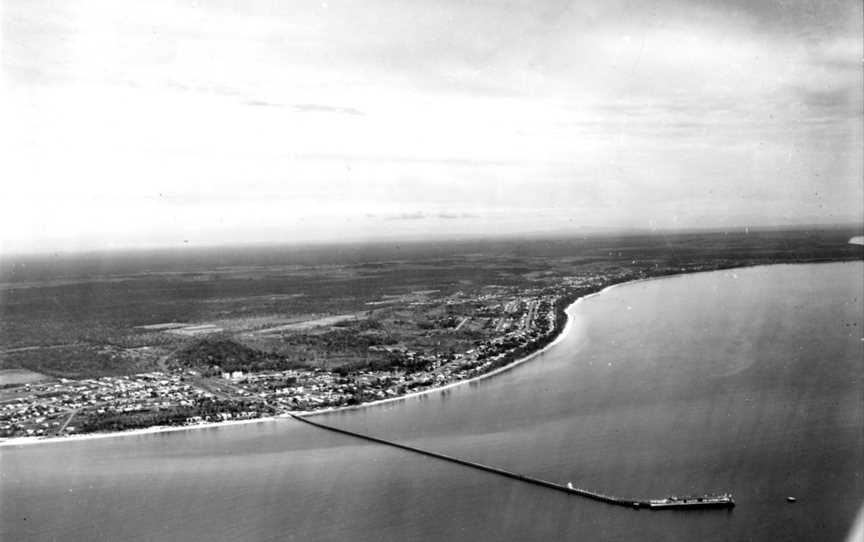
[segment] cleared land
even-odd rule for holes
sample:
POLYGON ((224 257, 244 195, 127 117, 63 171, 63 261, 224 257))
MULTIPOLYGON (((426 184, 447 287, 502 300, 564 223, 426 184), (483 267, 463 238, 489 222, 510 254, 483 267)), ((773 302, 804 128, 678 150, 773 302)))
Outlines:
POLYGON ((12 386, 32 383, 49 378, 48 376, 36 372, 23 369, 5 369, 0 371, 0 386, 12 386))
POLYGON ((352 313, 350 314, 329 316, 292 323, 258 330, 257 333, 262 334, 267 334, 278 333, 288 331, 300 331, 309 330, 318 327, 334 326, 343 322, 360 319, 363 316, 362 313, 352 313))

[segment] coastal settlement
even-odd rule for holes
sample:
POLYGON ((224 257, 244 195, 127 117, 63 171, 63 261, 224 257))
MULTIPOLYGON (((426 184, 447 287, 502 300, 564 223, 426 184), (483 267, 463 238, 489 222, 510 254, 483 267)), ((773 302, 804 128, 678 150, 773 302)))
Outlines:
MULTIPOLYGON (((410 266, 404 262, 288 269, 310 288, 309 293, 244 295, 223 299, 200 298, 197 306, 216 302, 213 319, 188 322, 145 321, 161 305, 173 306, 175 295, 153 301, 143 297, 131 324, 106 318, 94 326, 45 319, 46 312, 31 311, 38 322, 72 330, 70 344, 28 346, 46 335, 23 318, 6 319, 7 328, 21 341, 2 352, 8 367, 0 371, 0 440, 56 437, 166 426, 187 426, 350 407, 427 391, 478 377, 518 362, 552 342, 566 327, 565 308, 578 299, 618 283, 677 274, 771 263, 860 259, 861 253, 844 241, 800 254, 786 249, 750 251, 742 257, 736 244, 708 253, 701 249, 689 257, 622 260, 622 252, 600 253, 576 267, 565 257, 541 272, 511 260, 481 260, 498 266, 493 273, 477 266, 473 253, 460 260, 410 266), (476 280, 477 272, 496 277, 493 282, 476 280), (302 307, 301 311, 273 311, 282 307, 302 307), (372 280, 382 287, 369 289, 372 280)), ((27 308, 43 302, 38 290, 27 287, 13 291, 31 301, 9 306, 27 308)), ((246 268, 238 268, 222 282, 255 286, 246 268)), ((175 288, 193 288, 199 279, 197 275, 175 284, 175 288)))
MULTIPOLYGON (((577 298, 634 277, 623 275, 617 276, 569 277, 555 290, 537 288, 519 291, 509 288, 495 288, 471 298, 460 292, 438 299, 427 293, 419 303, 460 308, 435 326, 438 333, 457 332, 472 326, 486 336, 472 342, 467 350, 456 352, 414 348, 405 344, 370 344, 368 351, 386 355, 386 367, 378 368, 373 363, 363 367, 295 368, 280 370, 244 370, 242 360, 257 362, 268 356, 222 336, 201 339, 162 370, 130 375, 80 379, 49 379, 6 388, 0 407, 0 437, 50 437, 161 426, 178 426, 258 418, 296 412, 306 412, 351 406, 421 392, 477 377, 513 363, 550 343, 563 329, 566 319, 564 309, 577 298)), ((246 363, 245 368, 262 364, 246 363)))

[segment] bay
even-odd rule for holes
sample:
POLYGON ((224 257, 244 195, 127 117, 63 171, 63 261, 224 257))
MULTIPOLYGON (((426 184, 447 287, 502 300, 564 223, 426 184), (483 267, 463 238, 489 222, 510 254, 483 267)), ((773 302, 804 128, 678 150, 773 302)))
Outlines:
POLYGON ((541 356, 494 377, 424 396, 367 408, 318 416, 315 420, 527 474, 621 496, 652 498, 675 494, 733 491, 738 506, 731 510, 650 512, 619 508, 309 427, 291 420, 186 431, 0 448, 0 539, 9 540, 559 540, 575 538, 587 540, 843 540, 864 500, 864 400, 864 343, 862 339, 862 262, 835 264, 769 266, 689 275, 622 285, 572 305, 567 333, 541 356))

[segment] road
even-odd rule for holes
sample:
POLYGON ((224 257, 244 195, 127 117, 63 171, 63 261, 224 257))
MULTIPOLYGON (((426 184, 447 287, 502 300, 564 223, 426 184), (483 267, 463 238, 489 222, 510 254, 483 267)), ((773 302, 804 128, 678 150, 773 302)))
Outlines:
POLYGON ((61 434, 66 428, 75 416, 80 410, 80 408, 74 409, 70 412, 68 417, 65 421, 59 428, 57 431, 57 434, 61 434))

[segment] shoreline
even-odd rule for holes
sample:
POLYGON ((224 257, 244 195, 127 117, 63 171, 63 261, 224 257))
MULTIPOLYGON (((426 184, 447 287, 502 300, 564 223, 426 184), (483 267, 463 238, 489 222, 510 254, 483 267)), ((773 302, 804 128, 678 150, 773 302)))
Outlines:
POLYGON ((623 282, 608 286, 596 292, 577 298, 564 309, 566 319, 564 327, 553 340, 541 348, 507 364, 486 373, 440 386, 395 397, 381 399, 361 404, 336 407, 312 411, 294 411, 290 415, 305 417, 362 409, 414 398, 482 380, 508 371, 533 359, 561 341, 570 330, 573 323, 567 312, 581 302, 590 298, 601 294, 616 287, 653 279, 649 278, 623 282))
POLYGON ((486 379, 508 371, 535 358, 543 353, 549 348, 559 343, 572 328, 573 321, 568 312, 579 303, 618 287, 650 281, 674 278, 700 273, 720 272, 778 265, 791 265, 831 263, 850 263, 847 261, 841 261, 792 263, 784 262, 750 265, 743 265, 703 271, 685 272, 628 280, 609 285, 597 291, 578 297, 564 308, 565 324, 553 340, 539 349, 496 369, 470 378, 423 390, 355 405, 349 405, 310 411, 292 411, 281 414, 243 420, 233 420, 175 426, 157 426, 123 431, 47 437, 17 437, 0 440, 0 448, 6 447, 69 442, 185 431, 279 421, 297 416, 306 417, 361 409, 408 400, 486 379))
POLYGON ((226 421, 173 426, 154 426, 124 431, 87 433, 60 437, 56 436, 52 437, 18 437, 0 441, 0 448, 5 447, 68 442, 143 435, 165 433, 189 430, 194 430, 277 421, 283 417, 288 417, 287 413, 282 415, 256 418, 241 420, 230 420, 226 421))
POLYGON ((560 342, 571 329, 573 322, 567 313, 580 302, 617 287, 667 277, 650 277, 612 284, 592 293, 579 297, 564 308, 565 322, 564 326, 554 339, 541 348, 522 357, 508 364, 477 376, 439 386, 394 397, 386 398, 355 405, 342 406, 310 411, 293 411, 277 415, 243 420, 233 420, 177 426, 157 426, 123 431, 47 437, 20 437, 0 440, 0 448, 4 447, 69 442, 121 437, 195 430, 280 421, 294 416, 307 417, 361 409, 408 400, 486 379, 510 370, 533 359, 560 342))

